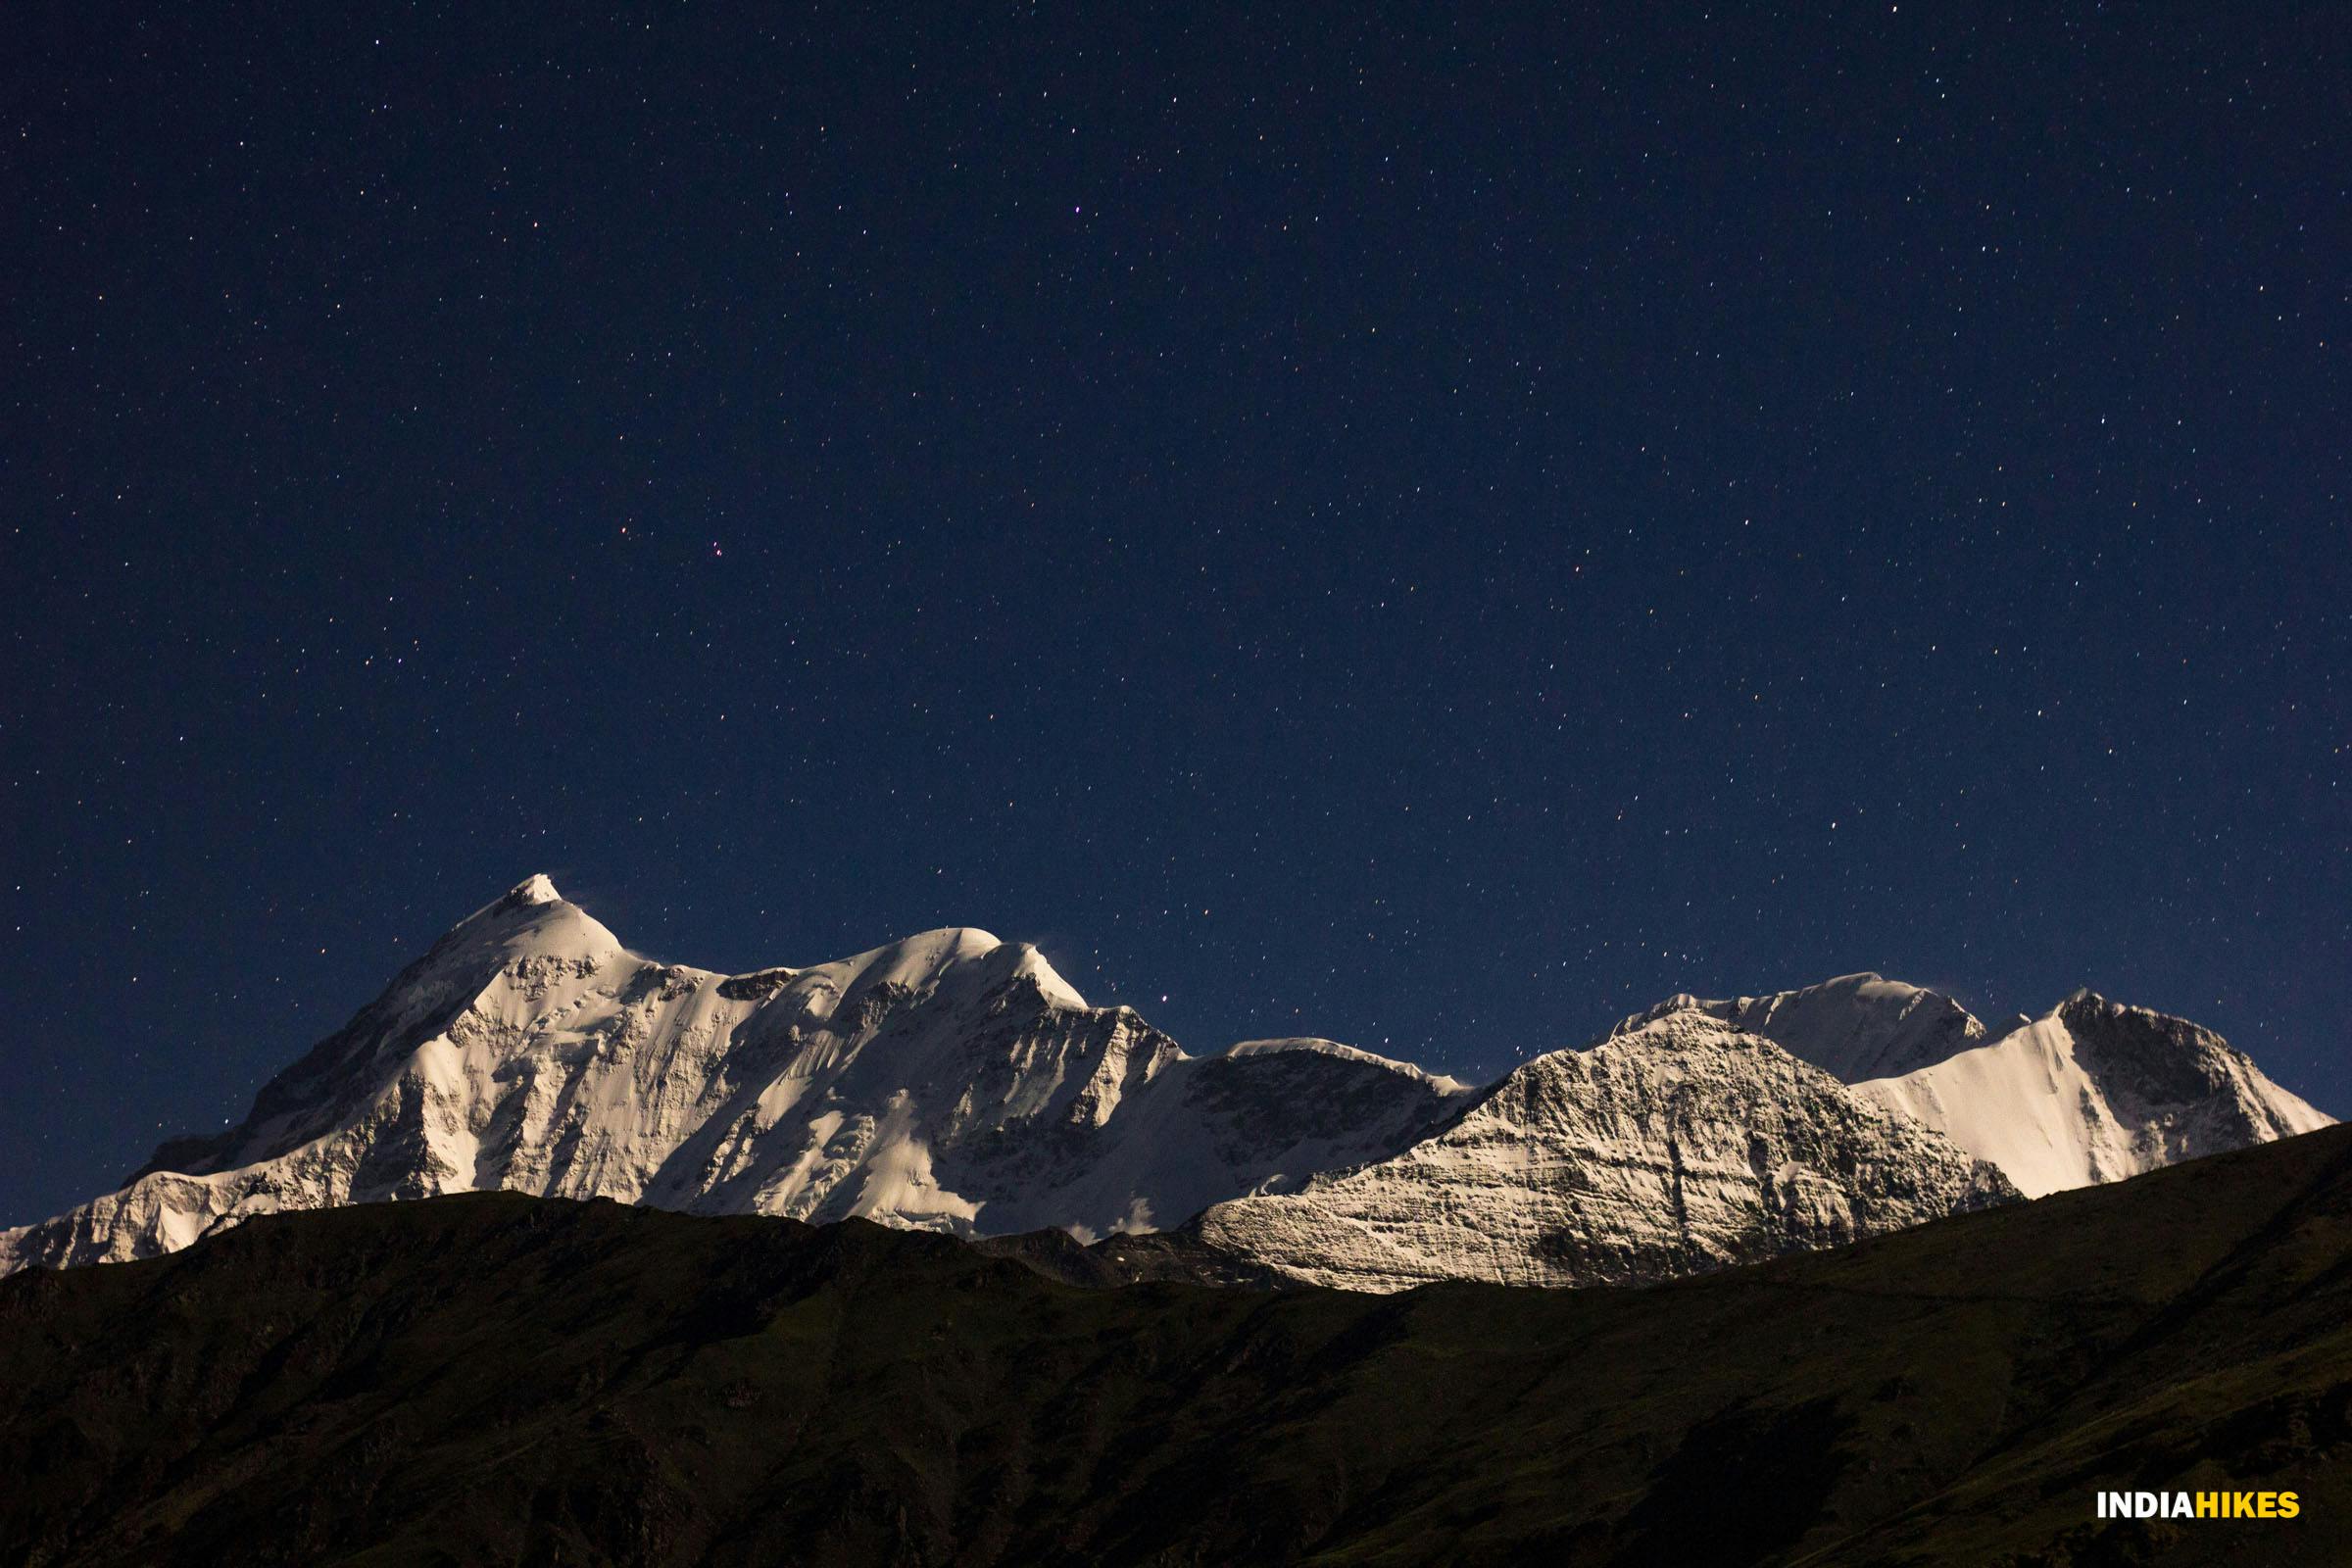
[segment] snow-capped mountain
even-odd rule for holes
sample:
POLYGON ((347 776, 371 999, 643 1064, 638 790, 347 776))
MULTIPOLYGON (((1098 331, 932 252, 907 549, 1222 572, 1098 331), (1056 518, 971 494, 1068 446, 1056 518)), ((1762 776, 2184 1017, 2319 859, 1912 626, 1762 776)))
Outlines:
POLYGON ((1469 1093, 1465 1085, 1362 1052, 1314 1040, 1255 1041, 1217 1057, 1194 1058, 1129 1008, 1091 1008, 1034 949, 969 929, 937 930, 834 963, 728 976, 637 956, 539 876, 460 923, 346 1026, 263 1089, 244 1123, 217 1137, 168 1143, 125 1188, 43 1223, 0 1233, 0 1268, 121 1260, 172 1250, 253 1213, 495 1188, 715 1212, 764 1212, 820 1221, 855 1215, 970 1235, 1064 1226, 1083 1234, 1172 1225, 1219 1200, 1386 1155, 1414 1142, 1469 1093))
POLYGON ((1995 1163, 2029 1196, 2122 1179, 2169 1163, 2316 1130, 2333 1120, 2268 1079, 2252 1061, 2209 1029, 2149 1010, 2122 1005, 2083 991, 2004 1036, 1905 1074, 1858 1084, 1856 1093, 1943 1132, 1968 1152, 1995 1163))
POLYGON ((1955 1001, 1943 995, 1866 972, 1835 978, 1813 986, 1757 997, 1710 1001, 1679 994, 1618 1023, 1611 1036, 1629 1034, 1675 1012, 1698 1011, 1774 1042, 1795 1055, 1847 1084, 1901 1074, 1940 1060, 1986 1039, 1985 1027, 1955 1001))
POLYGON ((537 876, 457 925, 345 1026, 262 1089, 244 1122, 218 1135, 166 1143, 125 1187, 44 1222, 0 1232, 0 1271, 150 1256, 257 1213, 488 1189, 824 1221, 852 1216, 979 1238, 1057 1228, 1086 1239, 1184 1227, 1179 1241, 1242 1265, 1231 1277, 1282 1277, 1386 1290, 1446 1276, 1551 1284, 1655 1278, 1871 1234, 1987 1202, 2098 1181, 2328 1122, 2206 1030, 2082 995, 1995 1042, 1951 999, 1869 974, 1734 1002, 1673 997, 1588 1049, 1541 1055, 1484 1091, 1324 1039, 1258 1040, 1196 1058, 1128 1007, 1091 1007, 1033 948, 964 927, 933 931, 827 964, 728 975, 646 958, 537 876))
POLYGON ((1204 1244, 1297 1281, 1385 1292, 1449 1277, 1554 1286, 1648 1281, 1844 1242, 2018 1197, 1998 1172, 1907 1117, 1884 1111, 1774 1043, 1694 1008, 1676 1009, 1588 1050, 1551 1053, 1519 1066, 1442 1132, 1381 1163, 1317 1177, 1294 1193, 1246 1197, 1210 1207, 1192 1228, 1204 1244))

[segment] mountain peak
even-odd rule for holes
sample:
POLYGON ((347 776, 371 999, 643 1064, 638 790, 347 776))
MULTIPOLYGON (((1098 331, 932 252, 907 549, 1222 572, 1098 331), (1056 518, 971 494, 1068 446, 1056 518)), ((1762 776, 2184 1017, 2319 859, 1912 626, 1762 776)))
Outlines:
POLYGON ((1997 1172, 1908 1118, 1889 1116, 1778 1044, 1694 1008, 1650 1019, 1586 1051, 1555 1051, 1523 1063, 1428 1136, 1382 1162, 1316 1174, 1292 1191, 1253 1193, 1207 1208, 1190 1227, 1208 1246, 1293 1281, 1388 1292, 1452 1276, 1527 1285, 1635 1283, 1851 1240, 2018 1196, 1997 1172))
POLYGON ((544 873, 535 873, 511 889, 501 902, 510 906, 518 907, 564 902, 551 877, 544 873))
POLYGON ((1014 973, 1029 976, 1047 1002, 1059 1006, 1084 1009, 1089 1005, 1083 996, 1061 976, 1038 947, 1028 943, 1013 944, 1015 955, 1012 967, 1014 973))
POLYGON ((536 873, 465 918, 443 935, 420 961, 441 973, 470 981, 516 959, 553 956, 571 959, 600 960, 623 950, 614 934, 579 906, 564 899, 548 876, 536 873))
POLYGON ((2083 987, 2038 1018, 2023 1021, 1999 1037, 1920 1069, 1861 1087, 1866 1097, 1924 1121, 1975 1154, 1995 1162, 2030 1196, 2124 1178, 2176 1161, 2314 1130, 2331 1119, 2267 1078, 2252 1061, 2208 1028, 2149 1009, 2112 1002, 2083 987))

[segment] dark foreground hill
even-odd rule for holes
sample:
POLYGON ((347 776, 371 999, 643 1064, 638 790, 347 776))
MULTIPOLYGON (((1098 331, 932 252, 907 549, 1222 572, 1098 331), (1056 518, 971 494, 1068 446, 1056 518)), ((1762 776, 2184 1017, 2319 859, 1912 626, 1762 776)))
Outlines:
POLYGON ((483 1195, 265 1218, 166 1259, 0 1280, 0 1564, 132 1564, 1660 1563, 2163 1563, 2347 1561, 2352 1545, 2352 1129, 2336 1129, 1818 1254, 1652 1289, 1557 1293, 1449 1284, 1390 1298, 1163 1284, 1090 1289, 1037 1271, 1074 1272, 1049 1246, 996 1256, 933 1236, 483 1195), (2097 1522, 2099 1489, 2298 1491, 2296 1520, 2097 1522))

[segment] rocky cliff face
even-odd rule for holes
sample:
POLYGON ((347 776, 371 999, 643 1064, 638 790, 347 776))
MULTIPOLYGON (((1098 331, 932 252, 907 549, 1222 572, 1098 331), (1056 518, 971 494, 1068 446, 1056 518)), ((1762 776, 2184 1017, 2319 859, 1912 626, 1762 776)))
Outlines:
POLYGON ((1972 1153, 1995 1162, 2030 1196, 2121 1179, 2178 1161, 2317 1130, 2333 1120, 2274 1083, 2221 1036, 2185 1020, 2112 1003, 2085 990, 1998 1039, 1907 1074, 1856 1086, 1866 1099, 1936 1128, 1972 1153))
POLYGON ((1647 1281, 1844 1242, 2016 1197, 2000 1174, 1911 1120, 1885 1112, 1769 1041, 1687 1008, 1631 1029, 1589 1051, 1553 1053, 1517 1068, 1445 1131, 1375 1166, 1317 1177, 1294 1194, 1247 1197, 1209 1208, 1195 1227, 1202 1243, 1301 1282, 1385 1292, 1448 1277, 1553 1286, 1647 1281))

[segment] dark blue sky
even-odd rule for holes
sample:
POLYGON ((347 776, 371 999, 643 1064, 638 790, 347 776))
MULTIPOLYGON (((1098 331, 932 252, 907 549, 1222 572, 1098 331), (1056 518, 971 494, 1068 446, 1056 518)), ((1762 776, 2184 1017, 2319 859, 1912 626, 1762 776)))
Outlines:
POLYGON ((815 961, 946 922, 1035 940, 1094 1000, 1133 1002, 1198 1051, 1254 1034, 1316 1032, 1483 1076, 1675 990, 1748 992, 1877 967, 1993 1010, 2045 1007, 2078 983, 2212 1023, 2328 1109, 2352 1111, 2352 524, 2347 512, 2347 63, 2333 7, 1859 7, 1769 15, 1642 7, 1638 24, 1409 8, 836 11, 663 7, 525 23, 416 9, 239 12, 32 5, 10 13, 0 64, 6 651, 0 1221, 29 1220, 111 1185, 164 1134, 217 1124, 454 919, 541 868, 637 948, 712 967, 815 961))

